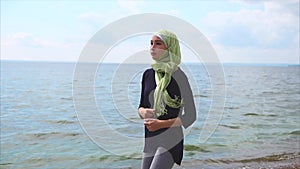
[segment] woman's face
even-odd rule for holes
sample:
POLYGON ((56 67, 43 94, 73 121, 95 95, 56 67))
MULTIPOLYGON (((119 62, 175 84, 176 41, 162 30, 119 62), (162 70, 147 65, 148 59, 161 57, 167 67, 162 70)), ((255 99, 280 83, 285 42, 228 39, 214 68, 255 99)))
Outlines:
POLYGON ((151 40, 150 52, 152 57, 154 60, 157 59, 158 59, 163 55, 167 48, 163 41, 157 36, 154 35, 151 40))

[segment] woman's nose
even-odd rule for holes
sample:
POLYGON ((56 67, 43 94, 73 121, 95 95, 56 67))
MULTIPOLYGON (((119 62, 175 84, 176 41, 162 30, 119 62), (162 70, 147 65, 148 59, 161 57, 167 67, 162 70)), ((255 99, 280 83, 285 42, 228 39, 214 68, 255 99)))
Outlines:
POLYGON ((151 49, 155 48, 155 45, 153 43, 150 47, 151 49))

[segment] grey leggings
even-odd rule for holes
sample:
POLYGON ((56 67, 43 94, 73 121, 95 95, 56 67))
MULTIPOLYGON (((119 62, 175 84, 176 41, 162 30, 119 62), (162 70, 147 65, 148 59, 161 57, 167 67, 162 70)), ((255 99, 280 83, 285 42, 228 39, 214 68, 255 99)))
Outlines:
POLYGON ((174 161, 172 155, 166 149, 162 147, 158 147, 155 154, 152 154, 144 153, 144 155, 142 163, 142 169, 171 169, 173 166, 174 165, 174 161))

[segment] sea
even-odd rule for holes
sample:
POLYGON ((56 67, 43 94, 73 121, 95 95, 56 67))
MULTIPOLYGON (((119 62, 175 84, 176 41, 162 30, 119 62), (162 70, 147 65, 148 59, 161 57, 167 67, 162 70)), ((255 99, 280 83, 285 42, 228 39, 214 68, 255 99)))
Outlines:
MULTIPOLYGON (((140 97, 142 73, 151 66, 147 64, 93 63, 75 63, 20 61, 1 61, 1 153, 0 168, 6 169, 43 168, 105 168, 109 169, 126 168, 140 168, 143 145, 144 128, 143 123, 137 112, 140 97)), ((184 130, 185 138, 184 142, 185 147, 182 165, 173 168, 215 168, 247 168, 247 164, 256 163, 266 166, 279 160, 299 159, 300 155, 300 66, 283 64, 272 65, 268 64, 220 64, 184 63, 181 68, 185 73, 189 80, 197 110, 197 118, 194 124, 184 130)))

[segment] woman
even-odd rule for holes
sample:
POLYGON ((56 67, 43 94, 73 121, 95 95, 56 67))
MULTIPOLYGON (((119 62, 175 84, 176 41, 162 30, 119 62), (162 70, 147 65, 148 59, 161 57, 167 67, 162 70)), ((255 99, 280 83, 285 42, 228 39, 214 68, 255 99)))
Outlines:
POLYGON ((145 141, 142 165, 142 169, 165 169, 172 168, 175 163, 180 165, 183 157, 183 132, 181 126, 188 127, 196 120, 196 111, 192 92, 187 78, 183 71, 178 66, 181 61, 181 56, 179 42, 175 34, 168 30, 161 30, 152 36, 150 52, 154 62, 151 69, 147 69, 144 73, 142 79, 142 88, 139 108, 138 110, 140 117, 144 119, 145 131, 145 141))

